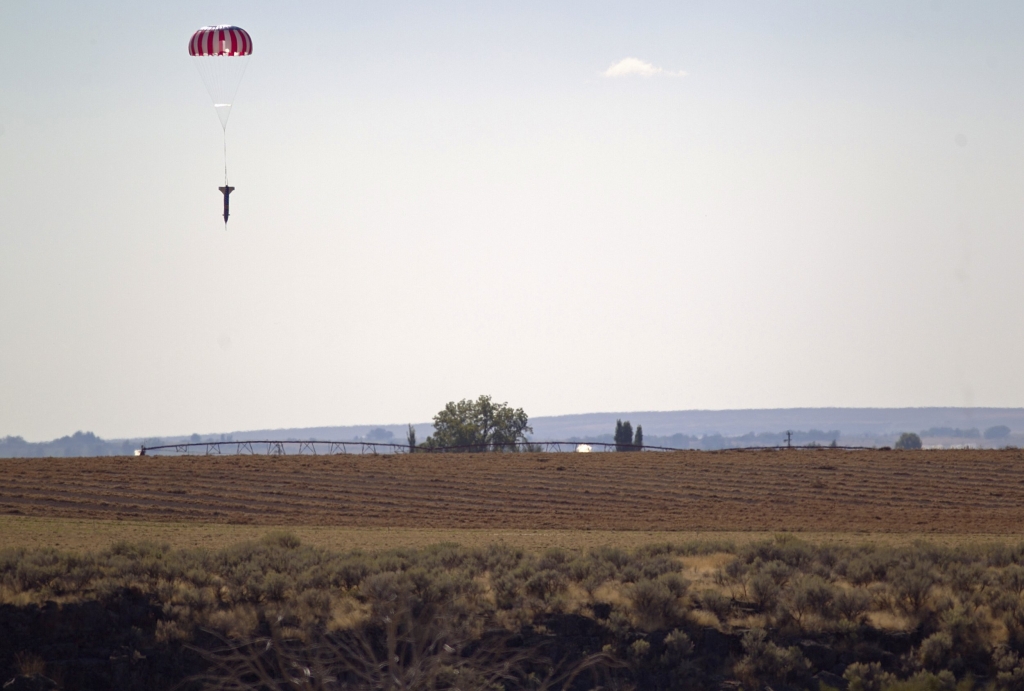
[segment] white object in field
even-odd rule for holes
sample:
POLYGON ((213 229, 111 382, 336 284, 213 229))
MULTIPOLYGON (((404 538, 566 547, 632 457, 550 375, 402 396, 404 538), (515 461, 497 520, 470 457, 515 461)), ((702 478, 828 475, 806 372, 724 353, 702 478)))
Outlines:
POLYGON ((138 449, 134 450, 134 455, 137 456, 141 456, 142 452, 141 453, 141 449, 138 449))
POLYGON ((588 453, 592 451, 591 445, 585 444, 579 444, 576 448, 576 452, 584 453, 588 453))

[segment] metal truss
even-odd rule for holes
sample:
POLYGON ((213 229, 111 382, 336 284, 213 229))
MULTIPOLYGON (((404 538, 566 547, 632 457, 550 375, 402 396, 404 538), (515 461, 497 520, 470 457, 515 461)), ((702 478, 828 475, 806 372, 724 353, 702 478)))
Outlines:
MULTIPOLYGON (((420 454, 460 452, 527 452, 560 453, 581 451, 604 452, 614 451, 677 452, 684 450, 674 448, 654 446, 618 445, 613 443, 565 441, 519 442, 498 447, 485 446, 413 447, 404 444, 364 441, 269 440, 252 440, 248 441, 222 441, 192 442, 150 446, 143 445, 137 454, 141 456, 174 454, 191 455, 223 455, 233 447, 234 455, 250 454, 257 455, 253 445, 266 445, 265 455, 279 456, 288 455, 390 455, 414 453, 420 454)), ((869 450, 875 447, 772 446, 768 447, 737 447, 701 452, 714 453, 745 451, 776 451, 786 449, 798 449, 869 450)))

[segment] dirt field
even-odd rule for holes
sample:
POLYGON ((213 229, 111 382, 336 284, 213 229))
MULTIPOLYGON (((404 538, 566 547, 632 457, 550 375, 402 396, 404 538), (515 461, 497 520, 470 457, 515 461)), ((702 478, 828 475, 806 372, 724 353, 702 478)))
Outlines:
POLYGON ((420 455, 402 456, 172 457, 75 459, 0 459, 0 513, 51 518, 121 520, 153 522, 436 529, 656 531, 781 531, 1016 535, 1024 532, 1024 451, 832 451, 823 449, 780 452, 420 455))

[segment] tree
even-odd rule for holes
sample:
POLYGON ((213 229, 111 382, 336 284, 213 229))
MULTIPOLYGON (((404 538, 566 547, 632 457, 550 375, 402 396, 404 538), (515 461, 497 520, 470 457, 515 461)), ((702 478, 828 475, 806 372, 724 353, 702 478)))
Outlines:
POLYGON ((515 450, 515 443, 528 441, 526 435, 534 430, 528 425, 528 417, 522 408, 514 409, 503 403, 493 403, 490 396, 481 395, 476 401, 467 399, 457 402, 450 402, 433 418, 435 431, 424 443, 424 448, 463 447, 458 449, 466 451, 515 450))
POLYGON ((633 443, 633 432, 631 424, 628 420, 624 423, 617 419, 614 440, 616 447, 616 451, 629 451, 633 443))
POLYGON ((633 445, 638 448, 636 450, 642 450, 643 446, 643 437, 642 426, 638 424, 633 441, 633 445))
POLYGON ((409 423, 407 433, 407 441, 410 454, 414 451, 417 445, 416 438, 416 431, 412 424, 409 423))
POLYGON ((1010 435, 1011 431, 1009 427, 1004 425, 996 425, 985 430, 984 435, 985 439, 998 439, 1006 437, 1010 435))
POLYGON ((899 438, 895 444, 895 449, 922 449, 922 442, 919 436, 915 433, 903 433, 899 438))
POLYGON ((366 440, 377 442, 389 442, 394 438, 394 434, 388 430, 379 427, 370 430, 366 435, 366 440))

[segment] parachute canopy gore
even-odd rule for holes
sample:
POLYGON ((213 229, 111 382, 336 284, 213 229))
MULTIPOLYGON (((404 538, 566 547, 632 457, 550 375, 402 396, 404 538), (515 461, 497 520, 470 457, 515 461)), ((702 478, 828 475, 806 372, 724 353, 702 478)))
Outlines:
POLYGON ((247 32, 239 27, 230 25, 219 25, 202 27, 194 33, 189 44, 189 55, 196 57, 219 56, 231 57, 251 55, 253 46, 251 38, 247 32))

